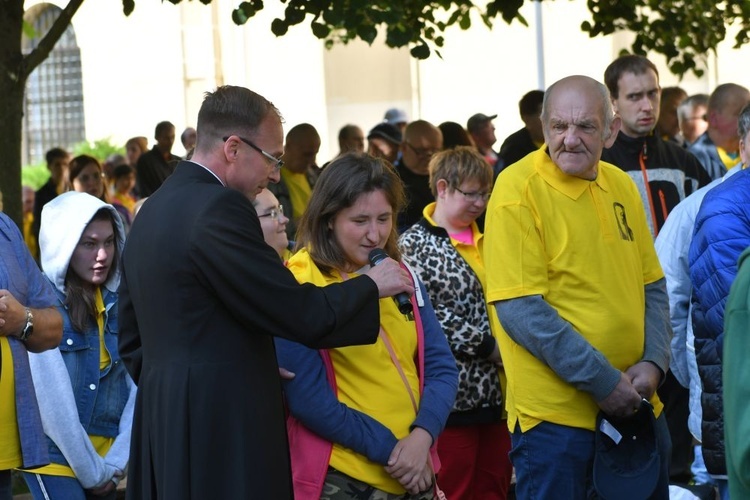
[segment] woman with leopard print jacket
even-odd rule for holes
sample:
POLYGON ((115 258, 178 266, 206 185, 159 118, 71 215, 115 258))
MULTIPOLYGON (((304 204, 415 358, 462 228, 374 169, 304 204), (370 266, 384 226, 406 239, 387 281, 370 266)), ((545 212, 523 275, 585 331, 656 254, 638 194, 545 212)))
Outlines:
POLYGON ((424 283, 459 368, 459 391, 445 429, 438 442, 438 454, 442 463, 440 483, 448 498, 505 499, 510 484, 512 468, 508 456, 510 439, 502 409, 501 375, 502 365, 498 345, 490 327, 490 313, 484 297, 485 274, 482 259, 482 236, 474 220, 485 211, 494 173, 486 162, 473 148, 459 147, 436 154, 430 164, 430 185, 436 202, 425 207, 422 219, 402 234, 399 243, 404 261, 414 269, 424 283))

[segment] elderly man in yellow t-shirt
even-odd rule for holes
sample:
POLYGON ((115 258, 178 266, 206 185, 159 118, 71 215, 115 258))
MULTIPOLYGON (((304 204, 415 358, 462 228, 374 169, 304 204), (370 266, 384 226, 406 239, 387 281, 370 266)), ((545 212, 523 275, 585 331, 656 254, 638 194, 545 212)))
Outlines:
POLYGON ((554 83, 546 92, 541 116, 546 146, 501 172, 487 210, 485 249, 489 301, 494 303, 503 329, 498 338, 508 380, 507 409, 513 447, 510 455, 516 469, 518 498, 586 499, 592 486, 596 416, 600 409, 617 418, 635 414, 643 397, 650 400, 657 416, 656 431, 661 459, 659 481, 651 498, 668 498, 668 461, 671 444, 656 390, 668 368, 671 332, 664 278, 656 255, 637 188, 625 172, 600 160, 602 149, 612 144, 617 134, 620 119, 614 116, 607 88, 589 77, 571 76, 554 83))

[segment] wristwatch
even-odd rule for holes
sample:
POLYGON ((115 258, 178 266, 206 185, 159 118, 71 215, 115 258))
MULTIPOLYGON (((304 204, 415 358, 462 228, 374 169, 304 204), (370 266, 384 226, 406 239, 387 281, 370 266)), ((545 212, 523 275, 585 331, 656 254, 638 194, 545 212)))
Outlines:
POLYGON ((26 341, 33 333, 33 315, 29 307, 25 307, 26 317, 26 323, 19 336, 20 341, 26 341))

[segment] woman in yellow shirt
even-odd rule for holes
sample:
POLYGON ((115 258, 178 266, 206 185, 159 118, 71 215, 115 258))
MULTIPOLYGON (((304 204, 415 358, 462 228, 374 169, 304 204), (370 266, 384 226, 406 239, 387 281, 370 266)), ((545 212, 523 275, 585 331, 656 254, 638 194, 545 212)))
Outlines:
MULTIPOLYGON (((452 407, 457 385, 456 365, 428 298, 418 285, 411 302, 413 314, 403 314, 392 298, 380 299, 380 336, 375 344, 316 351, 282 339, 276 340, 279 365, 295 373, 295 379, 284 381, 287 400, 292 417, 288 426, 296 499, 301 500, 324 497, 332 499, 377 498, 381 499, 432 498, 433 470, 438 470, 434 445, 452 407)), ((371 253, 378 248, 397 261, 401 259, 396 243, 395 219, 404 202, 403 186, 394 169, 386 161, 362 154, 348 154, 332 162, 319 178, 298 230, 297 252, 287 264, 299 282, 323 286, 358 276, 369 269, 371 253)))

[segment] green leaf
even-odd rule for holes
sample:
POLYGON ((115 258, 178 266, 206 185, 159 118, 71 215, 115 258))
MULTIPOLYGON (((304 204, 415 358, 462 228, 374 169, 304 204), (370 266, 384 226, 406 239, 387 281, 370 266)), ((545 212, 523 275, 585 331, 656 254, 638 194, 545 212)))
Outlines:
POLYGON ((288 31, 289 25, 284 21, 277 18, 272 21, 271 28, 272 33, 279 37, 284 36, 288 31))
POLYGON ((471 19, 469 14, 465 12, 459 19, 459 25, 462 30, 466 30, 470 28, 471 26, 471 19))
POLYGON ((134 0, 123 0, 123 12, 125 16, 129 16, 134 10, 135 6, 135 4, 134 0))
POLYGON ((369 24, 365 24, 358 26, 356 31, 359 38, 371 45, 375 39, 377 35, 377 29, 373 25, 369 24))
POLYGON ((249 18, 241 8, 237 8, 232 11, 232 20, 235 24, 239 26, 245 24, 249 18))
POLYGON ((425 44, 421 44, 413 47, 410 51, 411 55, 416 58, 421 60, 429 58, 430 53, 430 48, 425 44))
POLYGON ((26 20, 24 18, 22 26, 22 31, 25 36, 30 39, 34 39, 38 36, 38 32, 34 29, 33 25, 26 20))
POLYGON ((311 25, 312 31, 315 36, 320 39, 325 39, 330 33, 331 29, 324 24, 317 22, 312 22, 311 25))

